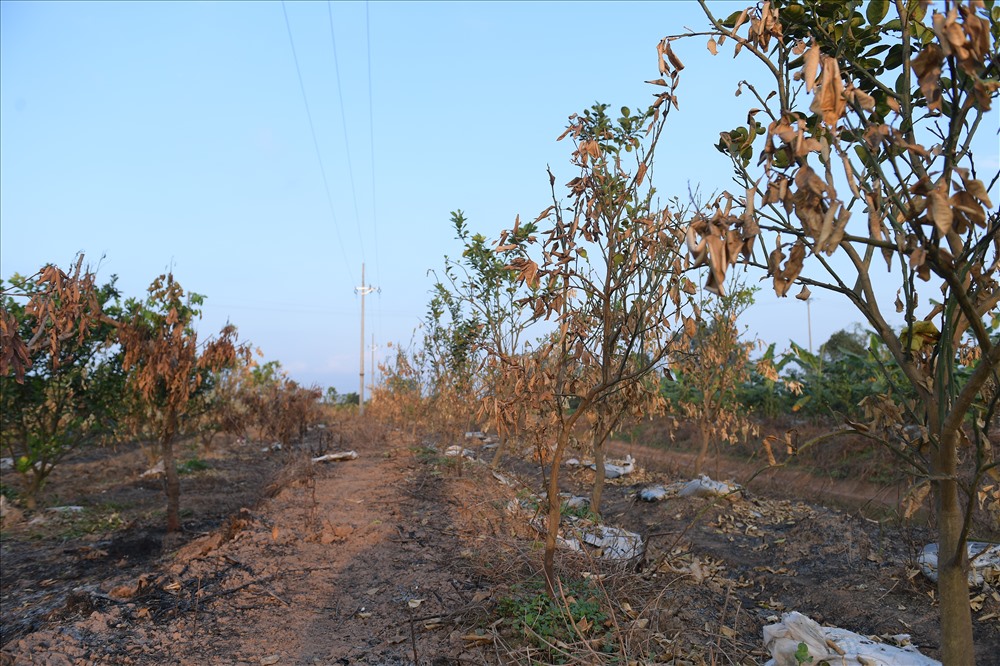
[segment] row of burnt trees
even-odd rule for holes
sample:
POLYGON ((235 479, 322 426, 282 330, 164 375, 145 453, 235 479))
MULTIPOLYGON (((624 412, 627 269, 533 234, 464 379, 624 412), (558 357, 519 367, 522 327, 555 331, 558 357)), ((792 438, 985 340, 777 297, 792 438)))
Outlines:
MULTIPOLYGON (((933 493, 940 551, 938 584, 945 664, 974 663, 966 547, 975 503, 1000 501, 1000 473, 988 434, 998 406, 1000 217, 990 198, 1000 172, 982 173, 973 155, 974 139, 999 92, 998 7, 982 2, 946 3, 941 12, 915 0, 834 3, 767 1, 719 20, 704 3, 707 29, 664 38, 658 46, 658 91, 650 108, 611 115, 603 104, 571 117, 567 132, 579 173, 559 196, 551 171, 552 204, 531 223, 517 222, 494 243, 470 233, 460 212, 452 218, 465 252, 447 265, 435 297, 451 304, 447 317, 432 317, 433 382, 417 372, 402 381, 415 401, 442 391, 472 390, 464 404, 479 406, 479 417, 507 441, 533 442, 547 475, 548 521, 544 569, 550 592, 555 592, 554 553, 559 520, 559 462, 582 425, 589 427, 598 472, 592 508, 599 513, 603 442, 626 414, 655 412, 672 369, 700 379, 701 413, 690 413, 706 426, 745 431, 747 426, 710 407, 733 396, 711 396, 738 381, 724 372, 745 365, 749 351, 735 329, 741 295, 726 293, 735 267, 769 278, 778 296, 822 289, 853 304, 880 341, 887 391, 867 404, 868 420, 846 419, 845 427, 893 451, 933 493), (662 207, 651 184, 656 153, 683 65, 675 52, 678 43, 700 36, 714 55, 728 42, 739 58, 754 58, 764 65, 764 80, 740 83, 752 101, 744 126, 722 132, 717 149, 730 157, 739 192, 725 192, 713 201, 662 207), (703 289, 721 299, 707 307, 695 283, 704 279, 703 289), (902 330, 889 322, 892 310, 902 315, 902 330), (898 290, 894 296, 878 287, 889 280, 898 290)), ((766 363, 758 371, 776 382, 775 369, 766 363)), ((389 366, 387 384, 402 377, 389 366)))
POLYGON ((84 446, 130 439, 155 440, 164 467, 168 531, 180 530, 179 481, 173 445, 184 436, 222 432, 240 436, 254 428, 264 437, 286 443, 299 437, 304 423, 317 419, 319 391, 304 389, 282 375, 274 362, 255 368, 249 344, 239 342, 236 328, 228 323, 216 336, 200 340, 195 327, 204 297, 184 290, 171 274, 161 275, 152 282, 144 299, 121 300, 113 279, 101 286, 81 255, 69 272, 49 264, 31 277, 14 276, 8 284, 0 284, 0 444, 27 481, 23 497, 30 507, 52 471, 66 455, 84 446))

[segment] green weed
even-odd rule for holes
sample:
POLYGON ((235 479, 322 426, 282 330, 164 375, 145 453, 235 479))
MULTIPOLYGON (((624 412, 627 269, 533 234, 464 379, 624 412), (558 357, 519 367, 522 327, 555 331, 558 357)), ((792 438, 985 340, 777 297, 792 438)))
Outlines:
POLYGON ((65 519, 67 523, 64 529, 60 532, 60 536, 65 539, 82 537, 88 535, 114 532, 123 527, 126 521, 117 507, 109 505, 102 505, 86 508, 77 514, 67 514, 65 519))
POLYGON ((210 468, 209 463, 196 457, 185 461, 177 465, 178 474, 184 475, 206 470, 210 468))
MULTIPOLYGON (((599 637, 607 633, 608 616, 600 602, 601 591, 591 582, 582 580, 563 582, 564 599, 551 600, 545 592, 544 583, 536 578, 514 586, 509 595, 502 598, 498 601, 497 612, 503 621, 514 633, 523 637, 540 649, 547 651, 551 650, 551 644, 576 642, 582 638, 589 639, 599 637)), ((553 652, 546 656, 557 663, 566 656, 553 652)), ((613 641, 607 639, 604 646, 614 649, 613 641)))
POLYGON ((598 515, 590 509, 589 505, 584 506, 570 507, 565 501, 561 507, 561 515, 573 517, 594 522, 599 522, 600 519, 598 515))

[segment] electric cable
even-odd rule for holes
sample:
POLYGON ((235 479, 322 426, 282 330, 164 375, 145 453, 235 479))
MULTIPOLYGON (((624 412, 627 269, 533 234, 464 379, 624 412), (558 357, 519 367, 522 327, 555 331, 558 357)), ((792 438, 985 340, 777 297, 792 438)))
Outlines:
POLYGON ((338 95, 340 106, 343 132, 351 189, 358 234, 362 249, 362 256, 364 260, 364 244, 353 167, 343 94, 337 52, 332 7, 332 0, 328 0, 327 4, 331 42, 332 46, 338 95))
MULTIPOLYGON (((286 7, 285 0, 281 0, 281 4, 299 84, 305 107, 310 131, 320 170, 327 200, 336 235, 344 260, 344 266, 348 273, 352 284, 355 283, 348 259, 345 246, 340 235, 329 185, 316 135, 311 112, 298 60, 286 7)), ((362 256, 364 256, 364 250, 362 244, 362 256)))

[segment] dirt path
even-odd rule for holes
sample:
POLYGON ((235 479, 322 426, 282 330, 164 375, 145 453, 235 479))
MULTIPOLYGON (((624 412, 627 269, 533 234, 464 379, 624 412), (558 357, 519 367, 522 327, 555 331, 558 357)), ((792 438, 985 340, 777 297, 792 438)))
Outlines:
POLYGON ((421 663, 433 663, 437 657, 461 655, 465 647, 451 618, 475 595, 476 582, 461 576, 461 540, 454 521, 454 501, 432 466, 421 465, 408 446, 362 446, 358 460, 293 468, 285 474, 287 485, 257 510, 243 510, 227 528, 187 544, 161 573, 110 581, 82 596, 80 606, 63 610, 68 622, 59 628, 36 632, 4 648, 4 663, 241 664, 410 664, 415 646, 421 663))
MULTIPOLYGON (((690 477, 677 471, 686 457, 651 448, 616 444, 613 451, 638 457, 640 470, 609 483, 605 491, 604 519, 642 536, 646 549, 644 562, 625 565, 599 560, 595 552, 558 552, 558 568, 579 603, 594 607, 580 636, 541 622, 540 541, 529 522, 540 503, 538 466, 518 458, 506 461, 503 474, 513 485, 501 484, 485 465, 446 456, 402 440, 360 437, 348 440, 360 457, 346 462, 310 464, 305 456, 287 466, 265 500, 239 511, 222 526, 161 557, 119 570, 103 555, 105 576, 80 578, 75 591, 55 610, 39 616, 0 649, 0 664, 73 664, 239 664, 246 666, 334 664, 408 665, 552 663, 562 658, 557 640, 573 642, 582 663, 608 663, 621 654, 642 663, 762 663, 761 629, 785 610, 801 610, 816 619, 868 635, 910 634, 926 654, 935 655, 940 640, 932 585, 915 572, 914 555, 929 537, 926 529, 905 528, 805 502, 771 498, 763 487, 737 502, 674 498, 654 504, 636 500, 639 487, 690 477)), ((981 655, 1000 654, 1000 598, 983 596, 975 629, 981 655)), ((51 572, 25 568, 21 580, 3 581, 20 595, 46 588, 51 572)), ((562 471, 563 490, 586 494, 594 473, 578 466, 562 471)), ((86 557, 54 542, 48 561, 86 557)), ((780 476, 784 496, 802 492, 780 476)), ((28 549, 30 538, 10 543, 28 549)), ((116 538, 130 539, 127 527, 116 538)))

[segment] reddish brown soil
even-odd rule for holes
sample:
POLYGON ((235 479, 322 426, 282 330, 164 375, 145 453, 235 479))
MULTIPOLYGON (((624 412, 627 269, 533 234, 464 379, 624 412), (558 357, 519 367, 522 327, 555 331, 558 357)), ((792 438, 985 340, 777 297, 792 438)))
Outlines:
MULTIPOLYGON (((538 467, 514 459, 504 466, 514 486, 501 485, 485 465, 445 458, 394 434, 370 428, 345 432, 334 446, 312 439, 296 453, 261 455, 259 446, 228 444, 206 458, 211 468, 183 478, 182 506, 190 510, 183 538, 163 544, 158 483, 136 480, 146 463, 138 451, 101 452, 69 463, 42 504, 72 502, 89 506, 84 516, 52 519, 45 525, 20 525, 2 532, 2 664, 359 664, 538 663, 539 650, 511 624, 508 600, 538 575, 538 535, 509 507, 512 499, 526 500, 541 487, 538 467), (358 450, 358 460, 311 465, 306 456, 330 448, 358 450), (118 507, 123 523, 90 529, 110 503, 118 507)), ((644 561, 623 567, 562 553, 558 566, 567 578, 601 571, 601 602, 612 618, 574 655, 588 663, 609 663, 595 651, 610 646, 645 663, 762 663, 761 628, 785 610, 800 610, 821 621, 871 635, 909 633, 926 654, 936 656, 939 639, 932 584, 913 572, 914 555, 933 536, 927 526, 906 526, 791 499, 776 491, 802 492, 786 478, 751 486, 749 497, 735 502, 674 499, 655 504, 636 501, 635 491, 649 483, 675 481, 684 458, 636 446, 624 446, 639 460, 641 471, 608 484, 604 520, 642 534, 649 546, 644 561)), ((995 663, 1000 650, 1000 601, 987 594, 975 618, 979 664, 995 663)), ((564 469, 563 489, 585 493, 592 471, 564 469)), ((872 489, 825 482, 825 490, 863 495, 872 489)))
MULTIPOLYGON (((4 541, 4 560, 18 563, 4 570, 4 624, 12 628, 3 648, 4 663, 120 663, 124 664, 287 663, 360 663, 403 664, 412 661, 414 643, 420 660, 461 654, 465 644, 451 619, 476 594, 476 582, 462 572, 459 528, 455 523, 455 497, 470 494, 440 482, 433 467, 418 463, 408 446, 379 444, 356 447, 361 457, 352 461, 311 465, 306 457, 290 463, 270 492, 275 495, 253 509, 241 508, 224 526, 173 551, 120 572, 104 561, 104 575, 95 580, 75 570, 72 577, 85 584, 64 595, 62 605, 49 603, 40 617, 24 602, 41 576, 56 577, 55 561, 63 561, 68 568, 79 567, 79 548, 56 553, 44 571, 29 566, 15 530, 4 541), (33 622, 18 624, 18 614, 35 616, 33 622)), ((149 550, 159 553, 161 543, 147 536, 149 550)), ((110 552, 92 561, 115 557, 110 552)))

